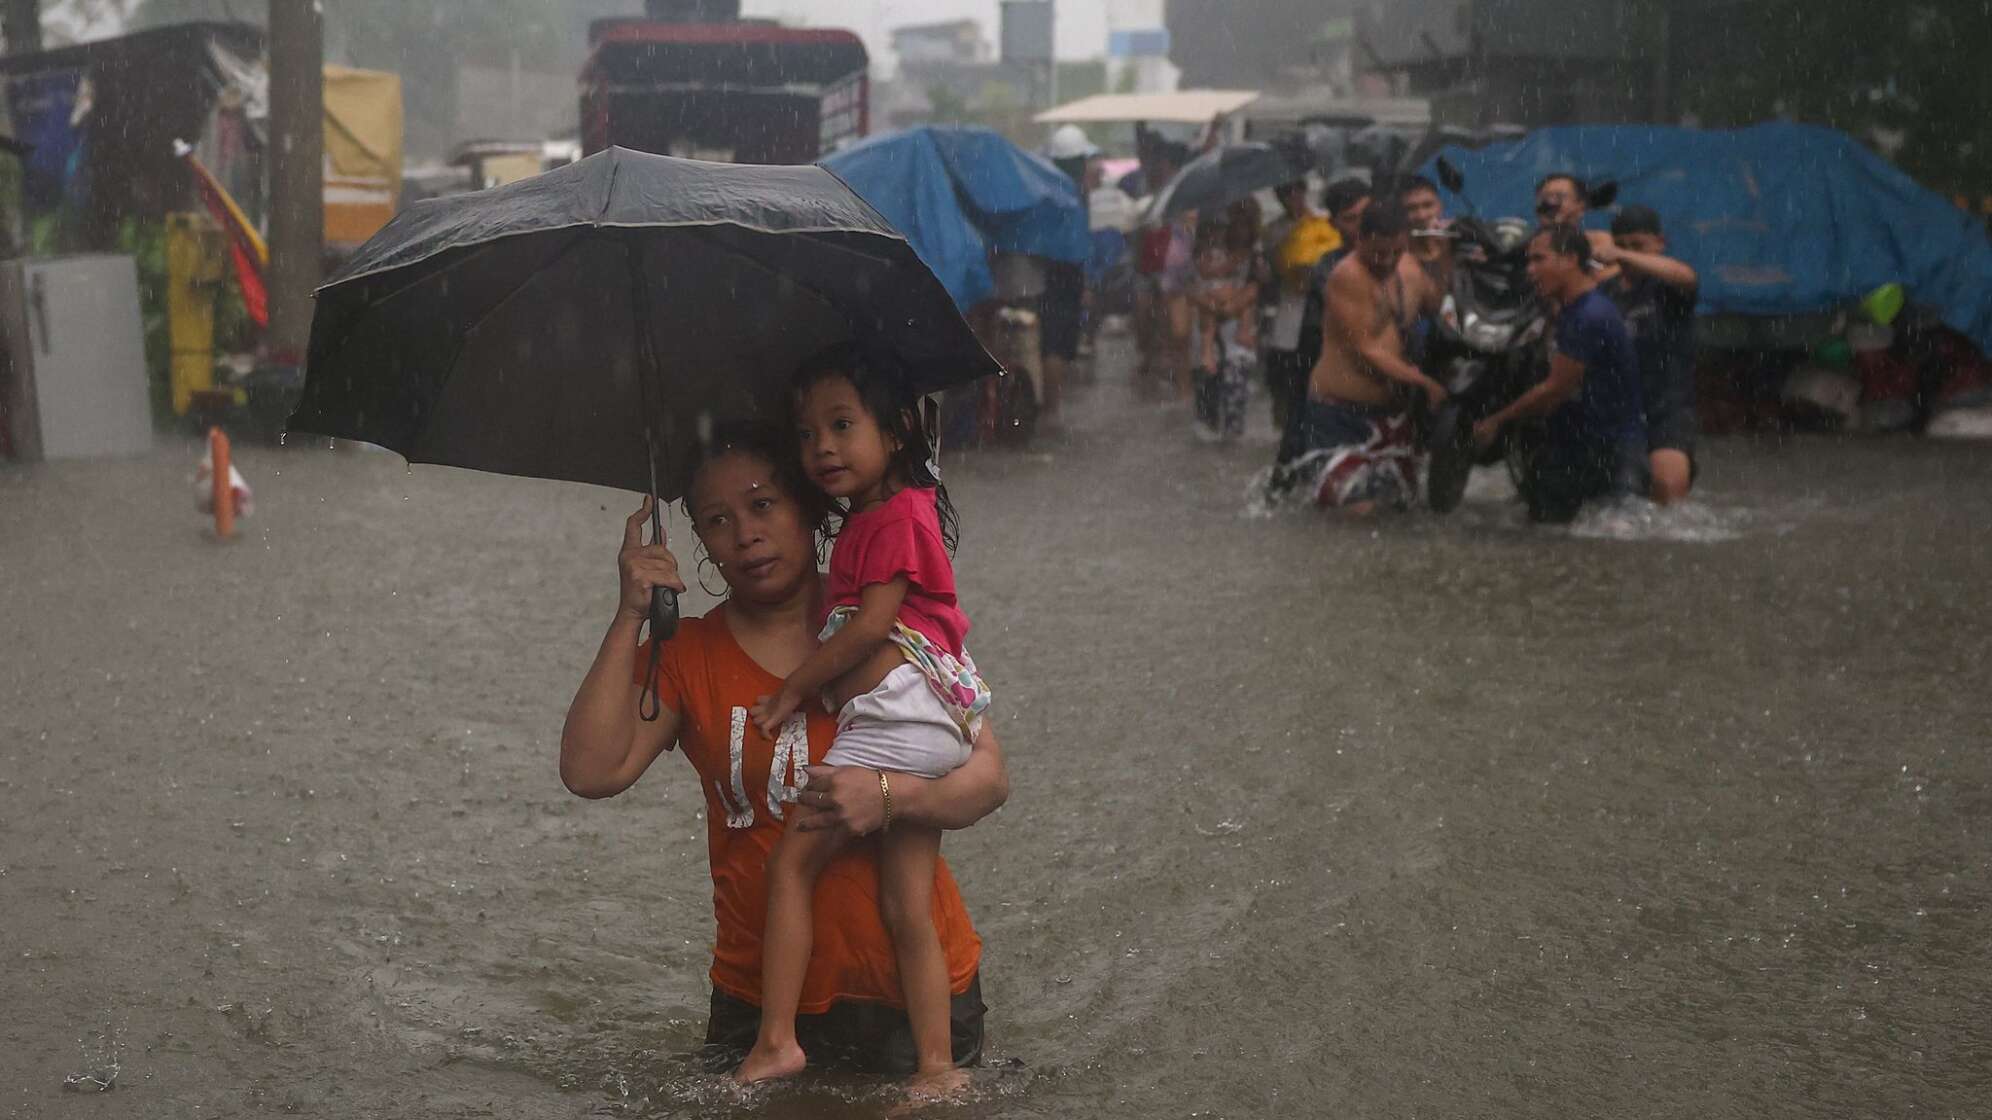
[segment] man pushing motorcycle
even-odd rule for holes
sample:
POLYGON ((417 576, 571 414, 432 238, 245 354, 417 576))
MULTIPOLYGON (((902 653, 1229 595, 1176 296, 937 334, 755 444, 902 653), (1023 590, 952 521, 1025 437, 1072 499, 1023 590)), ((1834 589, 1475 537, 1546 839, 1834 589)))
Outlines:
POLYGON ((1355 250, 1329 272, 1324 299, 1324 335, 1320 355, 1310 374, 1305 398, 1286 427, 1272 484, 1276 491, 1291 491, 1311 482, 1317 504, 1359 515, 1380 510, 1407 510, 1417 496, 1417 448, 1411 420, 1401 400, 1406 388, 1423 394, 1434 408, 1446 399, 1446 389, 1406 358, 1405 340, 1415 321, 1438 310, 1442 293, 1409 254, 1409 222, 1394 200, 1379 200, 1363 212, 1355 250))
POLYGON ((1648 490, 1646 433, 1642 407, 1643 392, 1637 356, 1623 317, 1593 277, 1591 243, 1584 230, 1569 224, 1551 224, 1536 232, 1527 247, 1527 272, 1540 295, 1556 308, 1548 376, 1510 403, 1473 426, 1475 445, 1490 447, 1507 425, 1540 417, 1543 427, 1523 441, 1521 488, 1533 520, 1558 523, 1571 520, 1586 500, 1645 494, 1648 490))

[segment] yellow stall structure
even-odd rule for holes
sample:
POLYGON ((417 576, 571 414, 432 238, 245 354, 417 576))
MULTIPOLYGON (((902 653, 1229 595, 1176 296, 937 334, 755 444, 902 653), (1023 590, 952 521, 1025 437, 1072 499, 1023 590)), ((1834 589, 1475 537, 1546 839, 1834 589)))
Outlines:
MULTIPOLYGON (((329 65, 324 70, 324 218, 326 250, 335 253, 352 251, 383 227, 398 211, 403 165, 404 122, 401 80, 394 74, 329 65)), ((171 370, 172 409, 184 417, 197 401, 241 401, 241 392, 231 388, 215 393, 215 298, 222 289, 231 242, 210 213, 171 214, 167 226, 167 310, 172 353, 171 370)), ((254 229, 219 184, 210 178, 207 185, 220 195, 220 214, 244 232, 254 259, 247 264, 258 271, 267 264, 267 251, 254 229)))
POLYGON ((324 80, 325 234, 327 245, 335 249, 357 247, 384 226, 398 210, 403 168, 404 116, 401 80, 396 74, 327 65, 324 80))

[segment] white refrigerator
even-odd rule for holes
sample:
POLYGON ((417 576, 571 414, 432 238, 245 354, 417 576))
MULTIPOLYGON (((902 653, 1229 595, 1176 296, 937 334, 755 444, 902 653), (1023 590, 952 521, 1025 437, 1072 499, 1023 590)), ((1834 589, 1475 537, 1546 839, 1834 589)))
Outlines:
POLYGON ((128 256, 95 255, 0 262, 0 411, 12 457, 24 461, 140 455, 153 447, 153 431, 135 262, 128 256))

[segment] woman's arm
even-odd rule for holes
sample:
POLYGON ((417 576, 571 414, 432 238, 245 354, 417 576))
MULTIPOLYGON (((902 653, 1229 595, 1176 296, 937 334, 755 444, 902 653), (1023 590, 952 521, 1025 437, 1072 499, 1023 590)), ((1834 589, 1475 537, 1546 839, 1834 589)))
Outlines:
POLYGON ((559 767, 562 782, 572 793, 592 800, 614 796, 629 788, 664 750, 676 741, 680 716, 660 703, 658 720, 646 723, 638 716, 640 689, 630 683, 637 676, 638 634, 642 623, 618 611, 571 705, 562 734, 559 767))
MULTIPOLYGON (((935 829, 956 830, 973 826, 1006 803, 1010 792, 1009 778, 998 739, 986 720, 972 746, 969 760, 953 772, 934 780, 899 774, 886 775, 892 794, 895 822, 906 821, 935 829)), ((882 827, 884 813, 884 797, 877 771, 861 767, 811 766, 795 826, 804 832, 840 828, 864 836, 882 827)))
POLYGON ((581 797, 598 798, 613 796, 630 787, 658 755, 676 741, 679 715, 661 704, 658 720, 647 724, 638 717, 640 690, 631 684, 637 675, 638 636, 655 586, 684 591, 674 558, 662 542, 647 546, 641 544, 642 526, 650 511, 649 498, 627 521, 618 560, 620 588, 619 606, 591 666, 572 701, 562 733, 559 770, 564 786, 581 797))

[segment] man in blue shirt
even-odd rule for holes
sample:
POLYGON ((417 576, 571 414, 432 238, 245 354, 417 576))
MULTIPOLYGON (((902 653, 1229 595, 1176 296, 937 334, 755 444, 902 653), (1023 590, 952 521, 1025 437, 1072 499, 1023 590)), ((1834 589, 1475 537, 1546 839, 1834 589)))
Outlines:
POLYGON ((1528 272, 1540 295, 1557 309, 1547 378, 1502 409, 1475 426, 1477 444, 1490 446, 1506 426, 1520 420, 1543 417, 1541 440, 1529 440, 1522 487, 1533 520, 1551 522, 1571 521, 1585 500, 1648 493, 1648 471, 1642 383, 1635 346, 1618 309, 1600 290, 1591 273, 1591 242, 1581 228, 1559 223, 1540 230, 1528 246, 1528 272))

